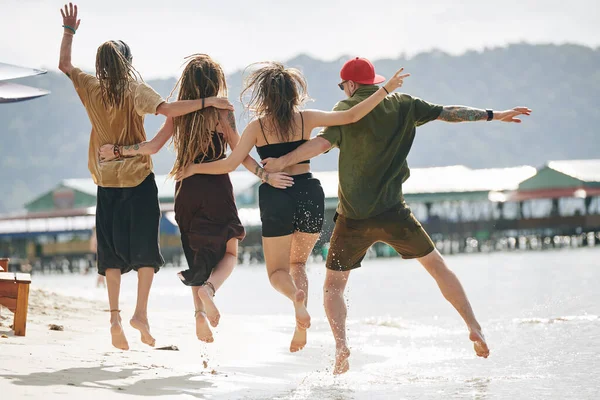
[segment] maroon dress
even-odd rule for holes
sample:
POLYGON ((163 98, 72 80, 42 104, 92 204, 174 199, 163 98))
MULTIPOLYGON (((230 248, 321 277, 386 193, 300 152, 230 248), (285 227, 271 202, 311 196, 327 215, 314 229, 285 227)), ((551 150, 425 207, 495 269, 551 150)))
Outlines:
MULTIPOLYGON (((227 242, 232 238, 243 239, 245 235, 244 229, 239 219, 235 202, 232 185, 228 174, 213 175, 195 174, 176 184, 175 207, 175 217, 180 229, 182 245, 189 269, 181 272, 182 283, 189 286, 199 286, 206 282, 212 271, 225 255, 227 242)), ((221 133, 213 133, 214 152, 210 151, 204 158, 200 157, 194 162, 210 162, 225 158, 225 141, 221 133)))

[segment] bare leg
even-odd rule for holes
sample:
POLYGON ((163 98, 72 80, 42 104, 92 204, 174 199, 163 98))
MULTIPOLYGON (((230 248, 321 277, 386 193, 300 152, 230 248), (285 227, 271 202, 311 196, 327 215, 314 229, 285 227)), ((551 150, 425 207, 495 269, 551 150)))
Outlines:
MULTIPOLYGON (((308 281, 306 271, 306 263, 320 234, 318 233, 314 234, 298 232, 294 232, 292 240, 290 262, 290 273, 297 288, 305 293, 304 306, 307 307, 308 295, 308 281)), ((307 330, 297 324, 295 330, 290 346, 290 352, 296 352, 303 349, 307 342, 307 330)))
POLYGON ((110 330, 112 338, 112 344, 113 346, 122 350, 128 350, 129 348, 121 323, 121 318, 119 312, 119 298, 121 278, 121 273, 120 269, 109 268, 106 271, 107 290, 108 292, 110 312, 110 320, 111 326, 110 330))
POLYGON ((143 267, 138 269, 138 288, 136 308, 133 316, 130 321, 130 325, 141 333, 141 341, 146 344, 153 347, 155 344, 155 340, 151 335, 148 321, 147 310, 150 289, 152 284, 155 271, 153 267, 143 267))
POLYGON ((203 303, 199 296, 199 291, 200 287, 192 287, 192 293, 195 309, 196 331, 197 338, 201 341, 208 343, 212 343, 214 340, 204 308, 203 303))
POLYGON ((297 288, 290 274, 290 259, 292 239, 292 235, 286 235, 288 236, 263 238, 263 246, 267 270, 270 282, 273 287, 293 302, 295 311, 297 325, 304 329, 310 328, 310 316, 305 306, 306 294, 303 290, 297 288))
POLYGON ((237 263, 238 239, 233 238, 228 241, 226 252, 224 256, 212 272, 208 282, 213 286, 207 285, 201 286, 198 290, 198 295, 203 304, 206 315, 211 325, 214 327, 218 326, 220 318, 220 314, 213 300, 214 294, 213 287, 215 291, 219 289, 225 281, 231 274, 237 263))
POLYGON ((489 356, 489 349, 484 337, 481 327, 476 318, 462 286, 455 274, 449 269, 440 253, 436 249, 434 251, 418 260, 436 281, 443 295, 452 305, 458 312, 465 322, 470 332, 469 339, 474 342, 474 348, 478 356, 486 358, 489 356))
POLYGON ((346 332, 346 325, 347 311, 346 304, 344 300, 344 291, 349 277, 350 271, 335 271, 327 269, 324 287, 324 306, 336 344, 336 358, 334 370, 334 374, 342 374, 348 371, 349 367, 349 360, 350 352, 347 345, 346 332))

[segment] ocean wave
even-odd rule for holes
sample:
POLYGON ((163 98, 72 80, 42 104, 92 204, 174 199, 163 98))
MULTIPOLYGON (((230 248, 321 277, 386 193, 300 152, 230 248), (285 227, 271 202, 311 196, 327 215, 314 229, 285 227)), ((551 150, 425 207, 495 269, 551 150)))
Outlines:
POLYGON ((577 316, 563 316, 551 318, 522 318, 514 319, 513 322, 521 324, 549 324, 567 322, 576 322, 580 321, 587 322, 592 322, 599 321, 600 317, 596 315, 581 315, 577 316))

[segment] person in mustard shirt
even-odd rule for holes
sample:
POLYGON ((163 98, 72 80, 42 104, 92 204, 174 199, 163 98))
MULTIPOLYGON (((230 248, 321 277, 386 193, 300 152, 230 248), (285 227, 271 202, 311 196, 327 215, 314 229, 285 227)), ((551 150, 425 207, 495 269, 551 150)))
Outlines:
MULTIPOLYGON (((477 356, 488 358, 489 349, 480 326, 459 280, 450 269, 430 238, 404 201, 401 184, 411 175, 406 160, 415 138, 416 127, 435 120, 450 122, 482 121, 521 122, 518 116, 531 114, 531 109, 520 107, 500 112, 461 106, 444 106, 433 104, 404 93, 394 93, 389 95, 361 120, 352 124, 327 128, 318 136, 283 157, 263 160, 266 172, 277 172, 302 160, 310 159, 334 147, 339 147, 339 200, 326 265, 327 271, 324 286, 324 305, 336 343, 336 359, 334 373, 339 374, 348 371, 350 352, 347 345, 345 324, 347 312, 343 294, 351 270, 359 268, 369 248, 376 242, 384 242, 390 245, 405 259, 417 259, 436 281, 444 297, 453 305, 465 322, 477 356)), ((345 63, 340 72, 341 81, 338 85, 348 98, 341 101, 334 107, 335 111, 348 110, 362 102, 378 90, 378 86, 385 78, 375 73, 375 68, 369 60, 357 57, 345 63)))
POLYGON ((96 216, 98 263, 98 274, 105 275, 109 299, 112 345, 125 351, 129 346, 122 327, 119 306, 121 274, 134 270, 138 272, 138 295, 136 307, 130 322, 131 326, 140 331, 143 343, 154 347, 155 339, 151 336, 147 313, 148 298, 154 275, 164 263, 159 247, 159 230, 160 210, 151 157, 147 155, 136 157, 122 157, 122 147, 146 141, 146 136, 143 124, 145 114, 161 114, 168 117, 162 130, 172 128, 172 118, 211 106, 224 109, 234 109, 227 99, 214 97, 168 103, 146 83, 132 65, 132 52, 124 41, 106 41, 98 48, 96 58, 96 75, 90 75, 73 66, 71 62, 71 51, 73 39, 80 25, 77 6, 70 3, 61 10, 64 29, 60 52, 59 69, 70 78, 86 110, 92 127, 89 144, 88 167, 94 181, 98 186, 96 216), (98 154, 100 146, 107 143, 113 143, 114 160, 101 163, 98 154))

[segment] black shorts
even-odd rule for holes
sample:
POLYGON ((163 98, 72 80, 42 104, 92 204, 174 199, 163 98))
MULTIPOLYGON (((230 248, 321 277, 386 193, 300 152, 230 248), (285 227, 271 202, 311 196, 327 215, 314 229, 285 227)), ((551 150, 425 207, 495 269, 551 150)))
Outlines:
POLYGON ((161 216, 154 174, 152 172, 139 186, 128 188, 114 188, 98 187, 96 217, 98 265, 98 273, 104 275, 108 268, 120 269, 122 274, 143 267, 152 267, 157 271, 165 263, 159 248, 159 224, 161 216))
POLYGON ((293 176, 294 186, 284 189, 277 189, 265 183, 259 187, 259 203, 262 225, 262 237, 276 237, 289 235, 297 231, 305 233, 320 233, 323 225, 324 215, 324 193, 319 180, 310 173, 293 176))

